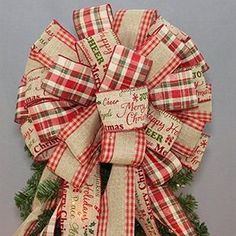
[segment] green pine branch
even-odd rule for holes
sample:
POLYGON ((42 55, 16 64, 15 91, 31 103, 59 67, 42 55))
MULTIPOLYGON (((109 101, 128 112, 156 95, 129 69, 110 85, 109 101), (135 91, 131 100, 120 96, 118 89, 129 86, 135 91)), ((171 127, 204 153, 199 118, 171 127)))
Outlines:
POLYGON ((31 168, 34 172, 31 178, 27 181, 26 186, 25 188, 17 193, 16 194, 14 199, 15 199, 16 206, 18 207, 20 211, 20 215, 23 220, 27 218, 27 216, 31 213, 32 209, 31 206, 32 208, 33 199, 34 199, 41 176, 46 164, 42 162, 38 163, 34 162, 33 164, 32 162, 31 168))
POLYGON ((39 184, 38 188, 37 189, 37 198, 42 202, 46 202, 48 200, 52 200, 56 198, 57 197, 60 186, 60 181, 57 179, 53 180, 46 180, 39 184))
POLYGON ((186 168, 183 168, 176 174, 167 182, 168 187, 169 187, 175 192, 179 190, 179 189, 191 184, 193 180, 193 172, 190 170, 186 168))

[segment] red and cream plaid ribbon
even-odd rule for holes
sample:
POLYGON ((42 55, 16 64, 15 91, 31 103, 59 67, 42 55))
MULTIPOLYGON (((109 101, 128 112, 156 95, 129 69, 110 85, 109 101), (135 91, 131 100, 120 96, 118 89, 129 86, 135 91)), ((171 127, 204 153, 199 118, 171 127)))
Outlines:
MULTIPOLYGON (((47 227, 42 231, 40 235, 53 235, 56 221, 60 220, 62 235, 83 235, 89 232, 101 236, 119 235, 129 236, 134 235, 135 216, 147 235, 160 235, 154 219, 166 225, 177 235, 197 235, 194 229, 171 190, 166 187, 165 183, 181 170, 183 165, 193 170, 197 169, 202 159, 209 137, 203 133, 204 125, 211 120, 211 85, 206 82, 203 74, 208 68, 203 57, 189 36, 165 20, 154 10, 119 10, 113 19, 111 5, 106 5, 81 9, 73 11, 74 24, 79 40, 74 37, 55 20, 50 24, 31 48, 24 75, 19 88, 15 121, 21 124, 21 131, 27 145, 36 161, 48 161, 48 168, 64 180, 62 199, 58 205, 47 227), (100 196, 100 183, 99 162, 114 164, 104 193, 100 196), (75 208, 80 216, 73 217, 75 208)), ((31 219, 23 224, 18 235, 30 235, 36 221, 31 219)), ((39 212, 33 209, 32 214, 37 216, 39 212)))

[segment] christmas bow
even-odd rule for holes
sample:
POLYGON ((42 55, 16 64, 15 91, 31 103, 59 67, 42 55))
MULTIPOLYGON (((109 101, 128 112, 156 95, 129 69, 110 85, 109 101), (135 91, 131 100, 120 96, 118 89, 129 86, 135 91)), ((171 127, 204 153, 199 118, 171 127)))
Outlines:
POLYGON ((206 83, 203 74, 208 68, 201 54, 189 36, 166 21, 154 10, 119 10, 113 19, 111 7, 107 5, 81 9, 73 12, 74 24, 79 40, 70 34, 55 20, 49 25, 32 47, 19 90, 17 104, 16 121, 21 124, 21 130, 27 146, 31 152, 35 161, 49 161, 45 170, 45 178, 58 178, 63 179, 59 198, 55 201, 33 207, 32 212, 18 230, 15 235, 31 235, 38 215, 51 204, 55 205, 55 210, 47 227, 42 231, 40 235, 54 235, 56 221, 59 220, 62 234, 67 235, 134 235, 135 217, 139 221, 147 235, 160 235, 155 220, 167 226, 177 235, 197 235, 173 193, 165 185, 184 165, 194 171, 198 168, 207 144, 208 138, 203 132, 205 124, 211 120, 211 86, 206 83), (101 193, 100 163, 113 163, 106 189, 101 193))

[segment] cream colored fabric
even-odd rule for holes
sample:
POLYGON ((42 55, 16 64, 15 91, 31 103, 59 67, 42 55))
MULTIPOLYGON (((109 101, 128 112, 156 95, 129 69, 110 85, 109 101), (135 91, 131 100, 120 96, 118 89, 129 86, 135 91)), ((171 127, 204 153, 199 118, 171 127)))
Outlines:
POLYGON ((140 23, 142 19, 144 11, 145 10, 130 10, 126 12, 125 13, 122 19, 122 23, 119 28, 119 30, 117 33, 118 36, 123 46, 125 46, 129 48, 134 49, 134 48, 138 33, 140 29, 140 23), (131 22, 134 22, 134 24, 129 23, 131 22), (125 22, 128 22, 128 24, 125 24, 125 22), (132 33, 132 34, 130 33, 131 31, 132 33))
POLYGON ((126 219, 125 221, 126 199, 126 194, 125 192, 127 183, 126 180, 127 180, 126 167, 122 166, 114 165, 111 172, 109 179, 107 188, 108 202, 108 216, 107 235, 118 236, 124 236, 126 235, 125 230, 125 225, 126 219))
POLYGON ((41 49, 41 52, 45 54, 49 57, 54 61, 56 61, 59 54, 64 56, 73 61, 78 61, 78 57, 76 51, 64 43, 59 40, 59 39, 54 36, 49 42, 48 44, 41 49))
POLYGON ((64 151, 62 156, 55 171, 55 173, 70 183, 72 182, 74 176, 77 171, 81 166, 80 162, 77 160, 76 160, 74 156, 69 149, 70 148, 66 148, 64 151))
POLYGON ((210 137, 202 133, 201 137, 198 142, 191 156, 185 156, 179 153, 176 153, 176 154, 183 164, 195 171, 199 168, 201 162, 207 146, 209 138, 210 137))
POLYGON ((85 57, 91 66, 95 81, 99 83, 102 81, 106 70, 107 64, 108 64, 115 45, 119 44, 119 41, 117 37, 112 30, 106 30, 106 31, 99 33, 85 39, 81 40, 77 42, 77 51, 81 50, 82 51, 83 51, 85 57))
POLYGON ((91 116, 68 137, 65 141, 68 146, 70 150, 73 154, 75 158, 79 160, 80 157, 89 146, 93 143, 96 136, 100 128, 100 118, 97 110, 95 110, 91 116))
POLYGON ((147 145, 148 147, 158 153, 162 156, 166 156, 181 131, 182 126, 182 122, 170 114, 166 112, 156 109, 151 105, 150 104, 148 114, 148 118, 149 122, 146 129, 147 145))
POLYGON ((61 27, 54 21, 52 21, 45 30, 40 37, 34 44, 35 47, 40 50, 41 49, 46 45, 47 45, 50 40, 51 40, 53 35, 57 34, 61 27))
POLYGON ((141 87, 137 88, 120 90, 116 90, 107 92, 97 93, 96 98, 97 107, 105 130, 110 131, 118 131, 135 129, 144 127, 147 123, 148 98, 148 92, 147 87, 141 87))
POLYGON ((89 176, 79 190, 70 185, 68 187, 66 190, 66 197, 65 202, 62 207, 63 214, 65 215, 63 223, 63 227, 66 231, 63 231, 63 235, 71 235, 71 234, 79 236, 84 235, 92 230, 94 235, 97 235, 97 229, 98 225, 97 223, 97 219, 99 215, 100 193, 101 184, 100 175, 100 166, 96 165, 93 169, 89 176))
POLYGON ((193 150, 196 146, 199 141, 199 140, 201 136, 201 132, 195 129, 184 123, 183 122, 182 128, 180 132, 178 138, 177 136, 176 142, 177 142, 186 147, 193 150))

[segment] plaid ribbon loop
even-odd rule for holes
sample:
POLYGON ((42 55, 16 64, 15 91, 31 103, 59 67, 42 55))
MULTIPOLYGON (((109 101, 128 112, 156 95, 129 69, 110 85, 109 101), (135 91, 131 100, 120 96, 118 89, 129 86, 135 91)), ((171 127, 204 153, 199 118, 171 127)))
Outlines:
MULTIPOLYGON (((211 120, 212 110, 211 85, 206 82, 203 74, 208 68, 204 58, 188 35, 172 25, 159 15, 156 10, 119 10, 113 19, 111 5, 105 5, 81 9, 73 11, 74 24, 79 40, 74 37, 55 20, 49 25, 31 49, 24 75, 19 86, 15 121, 21 124, 21 130, 27 146, 37 162, 48 160, 47 167, 63 180, 64 199, 53 205, 55 209, 48 226, 44 228, 40 235, 54 235, 55 225, 60 217, 61 227, 67 235, 69 231, 68 225, 77 222, 79 226, 75 235, 84 235, 90 226, 93 233, 100 236, 134 236, 135 216, 148 236, 160 236, 155 220, 167 226, 177 235, 196 236, 196 232, 171 190, 164 184, 185 166, 196 171, 201 161, 208 142, 208 137, 203 131, 205 124, 211 120), (111 173, 104 193, 100 195, 101 182, 99 169, 101 163, 113 163, 111 173), (74 199, 80 199, 75 206, 75 210, 83 212, 84 221, 78 218, 62 218, 63 210, 70 215, 69 209, 74 203, 74 199), (91 208, 83 209, 82 199, 92 195, 91 208)), ((29 236, 33 231, 36 220, 32 216, 46 207, 41 205, 19 229, 17 235, 29 236)))
POLYGON ((105 4, 95 7, 85 8, 77 10, 74 10, 73 15, 74 26, 77 33, 79 39, 87 38, 88 37, 93 35, 111 28, 111 24, 113 20, 112 10, 110 5, 109 4, 105 4))
POLYGON ((70 101, 78 104, 83 106, 87 106, 94 102, 96 87, 93 81, 91 70, 90 68, 84 65, 77 62, 74 62, 62 56, 59 56, 57 62, 51 67, 49 72, 44 80, 42 84, 42 88, 49 93, 62 99, 70 101))

